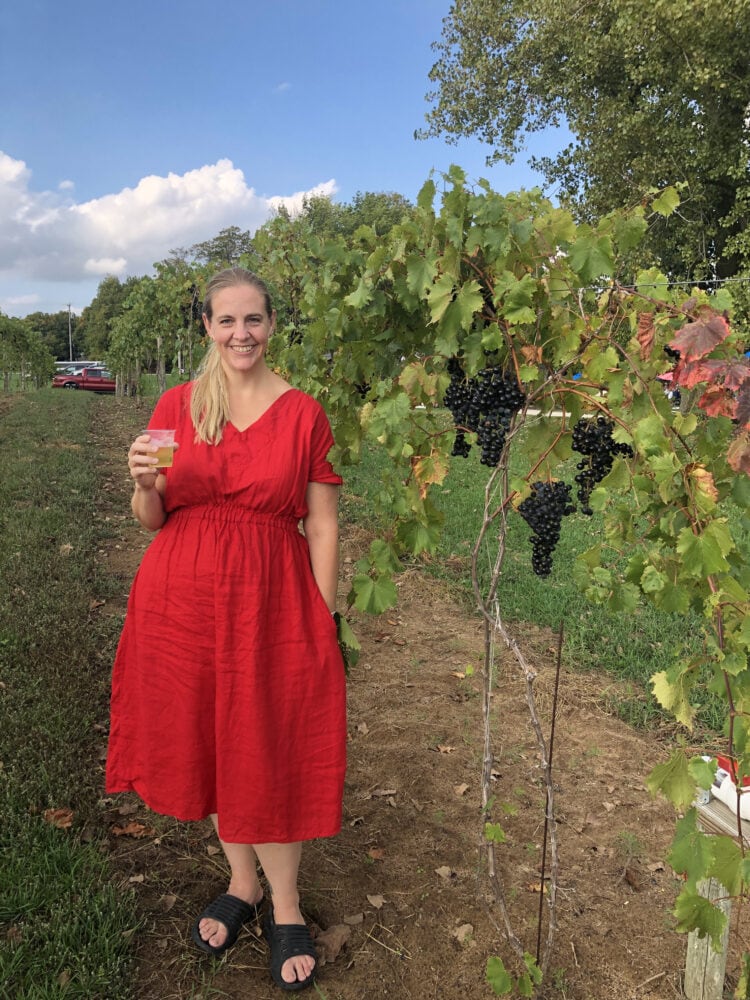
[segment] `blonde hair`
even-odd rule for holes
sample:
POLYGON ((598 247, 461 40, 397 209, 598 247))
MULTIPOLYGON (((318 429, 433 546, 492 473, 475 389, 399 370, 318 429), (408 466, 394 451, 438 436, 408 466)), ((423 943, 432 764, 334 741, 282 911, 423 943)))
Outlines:
MULTIPOLYGON (((216 445, 221 441, 225 425, 229 422, 230 416, 227 380, 215 344, 212 340, 200 366, 193 386, 190 405, 191 418, 195 429, 195 441, 216 445)), ((213 297, 223 289, 245 284, 255 288, 262 294, 268 318, 272 316, 273 310, 269 291, 264 282, 253 272, 241 267, 232 267, 223 270, 214 275, 207 285, 203 303, 203 314, 210 321, 213 314, 213 297)))

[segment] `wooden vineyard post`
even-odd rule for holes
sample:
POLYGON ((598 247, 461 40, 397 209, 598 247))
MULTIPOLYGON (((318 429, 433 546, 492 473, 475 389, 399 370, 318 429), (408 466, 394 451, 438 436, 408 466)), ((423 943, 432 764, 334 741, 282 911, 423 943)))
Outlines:
MULTIPOLYGON (((721 948, 719 952, 715 950, 708 935, 701 938, 695 930, 688 935, 688 941, 684 985, 684 992, 687 1000, 721 1000, 724 996, 724 985, 727 956, 731 910, 731 902, 723 885, 713 878, 698 883, 698 892, 725 913, 727 919, 721 941, 721 948)), ((737 818, 729 808, 713 797, 708 803, 697 805, 699 827, 708 834, 721 834, 737 838, 737 818)), ((742 823, 743 839, 746 845, 750 842, 750 831, 747 823, 742 823)))
POLYGON ((720 952, 715 951, 709 935, 700 938, 697 931, 691 932, 688 937, 684 992, 688 1000, 721 1000, 724 996, 724 986, 731 907, 730 901, 726 898, 726 890, 716 879, 708 879, 697 884, 699 893, 721 909, 728 919, 722 936, 720 952))

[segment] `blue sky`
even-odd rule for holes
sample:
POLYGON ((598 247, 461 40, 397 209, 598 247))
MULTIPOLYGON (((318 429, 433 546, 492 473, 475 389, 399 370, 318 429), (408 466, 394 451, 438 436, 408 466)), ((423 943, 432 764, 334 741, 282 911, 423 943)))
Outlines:
MULTIPOLYGON (((187 0, 133 0, 117 5, 98 0, 26 0, 0 7, 0 310, 14 316, 87 306, 105 274, 142 275, 171 251, 211 237, 230 224, 253 231, 281 201, 294 209, 308 192, 318 192, 346 202, 358 191, 396 191, 413 200, 430 173, 458 162, 472 178, 486 177, 502 193, 541 183, 521 159, 512 166, 485 167, 487 148, 476 142, 415 141, 412 134, 424 124, 429 71, 450 0, 274 0, 227 0, 218 6, 187 0)), ((533 151, 555 150, 563 143, 555 137, 542 137, 533 151)))

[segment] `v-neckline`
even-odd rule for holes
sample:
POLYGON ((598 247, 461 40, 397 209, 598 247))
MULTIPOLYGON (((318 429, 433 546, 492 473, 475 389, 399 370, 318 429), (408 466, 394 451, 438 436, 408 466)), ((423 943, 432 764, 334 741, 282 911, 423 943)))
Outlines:
POLYGON ((279 402, 291 392, 295 392, 294 387, 290 386, 268 405, 264 411, 254 420, 245 427, 241 429, 232 421, 228 421, 228 425, 238 434, 243 435, 252 428, 258 425, 276 406, 279 402))

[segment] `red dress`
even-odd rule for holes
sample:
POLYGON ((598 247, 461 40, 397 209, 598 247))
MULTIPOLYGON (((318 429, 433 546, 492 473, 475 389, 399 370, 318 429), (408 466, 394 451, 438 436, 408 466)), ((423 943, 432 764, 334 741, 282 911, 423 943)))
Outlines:
POLYGON ((175 427, 178 445, 172 469, 165 470, 167 519, 147 550, 134 580, 113 671, 110 738, 106 778, 107 792, 135 791, 155 811, 190 821, 218 813, 221 839, 241 843, 285 843, 333 835, 340 829, 346 748, 345 675, 334 622, 312 574, 307 543, 299 528, 308 482, 341 483, 326 457, 334 441, 325 413, 318 402, 295 388, 284 392, 256 422, 241 432, 228 423, 219 445, 196 444, 189 409, 190 383, 167 391, 159 400, 149 424, 153 427, 175 427))

